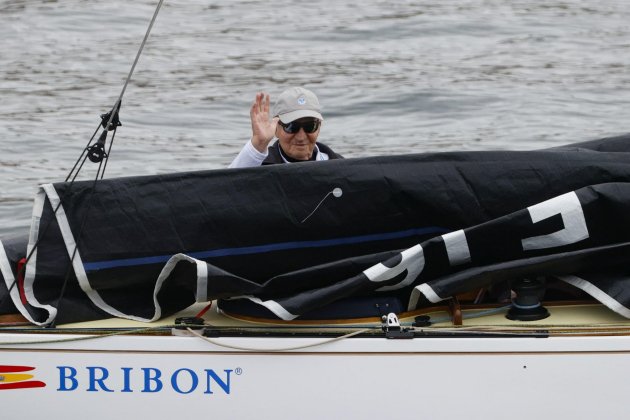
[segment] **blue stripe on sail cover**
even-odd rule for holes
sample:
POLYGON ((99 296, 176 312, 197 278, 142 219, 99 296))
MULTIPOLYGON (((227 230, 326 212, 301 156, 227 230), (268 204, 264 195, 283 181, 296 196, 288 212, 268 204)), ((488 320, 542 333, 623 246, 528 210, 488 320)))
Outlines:
MULTIPOLYGON (((357 236, 323 240, 307 241, 296 241, 245 247, 220 249, 215 250, 187 253, 188 256, 199 259, 218 257, 242 255, 284 250, 307 248, 314 248, 330 246, 355 244, 373 241, 387 240, 408 237, 416 235, 437 234, 447 233, 450 230, 440 227, 426 227, 394 232, 357 236)), ((93 271, 111 268, 151 264, 164 263, 169 260, 173 255, 166 255, 95 262, 87 262, 83 264, 86 271, 93 271)))

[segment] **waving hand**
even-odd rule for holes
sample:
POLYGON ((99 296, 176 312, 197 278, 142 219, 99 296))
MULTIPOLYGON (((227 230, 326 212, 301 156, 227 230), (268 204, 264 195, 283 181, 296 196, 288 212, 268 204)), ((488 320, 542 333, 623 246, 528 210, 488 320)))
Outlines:
POLYGON ((256 96, 255 100, 250 110, 250 114, 252 129, 252 137, 251 141, 253 145, 258 151, 263 152, 267 149, 269 143, 274 137, 279 118, 277 117, 270 119, 270 95, 260 91, 256 96))

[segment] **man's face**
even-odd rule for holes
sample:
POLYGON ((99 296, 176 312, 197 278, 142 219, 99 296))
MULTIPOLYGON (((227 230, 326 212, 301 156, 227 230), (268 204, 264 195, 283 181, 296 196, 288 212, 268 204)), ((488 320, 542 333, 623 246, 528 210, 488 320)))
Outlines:
POLYGON ((276 133, 283 151, 290 157, 299 160, 307 160, 311 157, 319 134, 321 123, 319 120, 309 117, 292 121, 291 123, 283 125, 279 123, 276 129, 276 133), (295 131, 294 134, 286 131, 295 131))

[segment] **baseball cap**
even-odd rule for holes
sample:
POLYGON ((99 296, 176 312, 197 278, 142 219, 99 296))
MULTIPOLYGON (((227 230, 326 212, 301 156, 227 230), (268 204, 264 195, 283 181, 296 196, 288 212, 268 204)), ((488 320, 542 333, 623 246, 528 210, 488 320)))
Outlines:
POLYGON ((301 118, 308 117, 313 117, 322 120, 321 109, 317 96, 311 91, 301 87, 292 87, 282 92, 279 96, 273 108, 273 115, 278 116, 281 122, 286 124, 301 118))

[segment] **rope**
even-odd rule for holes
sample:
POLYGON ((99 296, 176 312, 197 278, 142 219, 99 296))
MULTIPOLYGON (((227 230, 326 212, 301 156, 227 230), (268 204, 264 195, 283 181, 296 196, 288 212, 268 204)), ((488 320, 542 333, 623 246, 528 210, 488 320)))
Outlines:
POLYGON ((269 349, 271 348, 255 348, 224 344, 204 336, 195 331, 190 328, 187 328, 188 331, 199 338, 214 345, 224 348, 253 352, 285 352, 317 347, 346 339, 351 337, 372 330, 370 329, 364 329, 340 336, 310 344, 289 347, 269 349))
MULTIPOLYGON (((124 331, 118 331, 110 333, 94 335, 89 335, 56 339, 23 341, 17 342, 0 342, 0 346, 13 346, 39 344, 51 344, 72 342, 89 340, 94 339, 117 336, 146 333, 154 331, 158 331, 167 328, 174 328, 176 325, 167 326, 151 327, 140 329, 135 329, 124 331)), ((41 330, 38 330, 37 334, 41 334, 41 330)))
MULTIPOLYGON (((529 337, 536 336, 536 331, 524 331, 514 330, 509 327, 501 326, 472 326, 470 327, 430 328, 413 328, 414 331, 438 334, 448 332, 454 337, 474 333, 481 337, 503 337, 507 335, 515 337, 529 337)), ((0 342, 1 347, 40 344, 54 344, 83 341, 118 336, 144 334, 179 327, 183 325, 162 325, 162 326, 111 332, 112 333, 86 335, 56 339, 15 341, 9 342, 0 342)), ((224 344, 204 336, 194 330, 187 328, 190 333, 199 338, 218 347, 251 352, 284 352, 317 347, 339 341, 373 330, 373 328, 367 328, 322 341, 303 345, 272 349, 248 347, 224 344)), ((530 327, 548 330, 558 337, 567 336, 630 336, 630 330, 625 324, 618 327, 625 327, 618 330, 611 330, 602 325, 588 326, 554 326, 548 327, 538 325, 530 327), (567 327, 573 331, 566 331, 567 327), (561 329, 556 332, 556 328, 561 329)), ((36 334, 40 334, 43 330, 38 329, 36 334)))
MULTIPOLYGON (((42 340, 34 340, 14 342, 0 342, 0 346, 13 346, 39 344, 52 344, 82 341, 101 338, 135 334, 139 334, 164 330, 170 328, 181 327, 181 325, 167 325, 158 327, 151 327, 140 329, 134 329, 126 331, 120 331, 104 334, 80 336, 76 337, 42 340)), ((305 345, 282 348, 270 349, 250 348, 224 344, 206 337, 188 327, 187 329, 190 333, 216 346, 230 349, 254 352, 283 352, 321 346, 327 344, 345 339, 372 330, 370 329, 363 329, 347 334, 318 342, 305 345)))
POLYGON ((108 124, 113 120, 114 112, 120 103, 125 92, 128 84, 134 71, 149 36, 158 14, 163 4, 163 0, 160 0, 157 5, 152 18, 146 32, 131 68, 127 77, 124 84, 118 99, 112 110, 113 111, 108 124))

